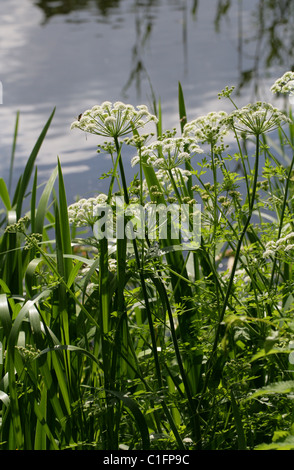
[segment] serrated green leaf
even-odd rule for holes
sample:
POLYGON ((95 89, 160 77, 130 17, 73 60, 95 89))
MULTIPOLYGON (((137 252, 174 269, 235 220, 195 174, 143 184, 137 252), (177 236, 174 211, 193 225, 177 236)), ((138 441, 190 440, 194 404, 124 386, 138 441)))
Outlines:
POLYGON ((256 398, 260 396, 276 394, 284 394, 294 392, 294 380, 290 381, 283 381, 274 383, 261 388, 257 390, 244 400, 247 401, 256 398))

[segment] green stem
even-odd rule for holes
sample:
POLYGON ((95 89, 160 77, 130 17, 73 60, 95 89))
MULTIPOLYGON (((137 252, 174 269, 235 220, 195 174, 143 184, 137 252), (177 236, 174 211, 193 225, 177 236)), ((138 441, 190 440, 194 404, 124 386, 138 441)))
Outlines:
MULTIPOLYGON (((216 236, 218 221, 218 216, 217 195, 217 175, 215 161, 215 156, 213 147, 213 143, 211 141, 211 158, 213 175, 214 189, 213 213, 213 240, 216 240, 216 236)), ((216 246, 214 242, 212 245, 213 256, 212 263, 215 269, 216 251, 216 246)), ((219 306, 219 294, 218 283, 216 283, 216 296, 217 306, 219 306)))
POLYGON ((122 182, 124 195, 126 203, 127 204, 129 204, 128 188, 127 187, 125 175, 124 168, 121 155, 121 151, 118 139, 117 137, 114 137, 114 140, 118 157, 119 159, 119 164, 122 182))
MULTIPOLYGON (((294 154, 289 168, 284 195, 282 209, 280 218, 280 222, 279 226, 278 235, 277 239, 279 239, 281 235, 283 223, 285 212, 287 199, 290 180, 294 164, 294 154)), ((275 255, 271 276, 270 285, 269 289, 270 288, 272 287, 275 271, 277 259, 277 255, 275 255)), ((289 143, 293 150, 294 150, 293 145, 292 147, 291 142, 287 139, 289 143)), ((287 138, 287 137, 284 132, 285 137, 287 138)))
MULTIPOLYGON (((260 147, 259 138, 259 133, 256 136, 256 152, 255 169, 253 185, 251 198, 249 208, 248 216, 240 236, 236 249, 233 266, 232 268, 228 286, 219 319, 211 354, 207 366, 207 371, 202 391, 202 397, 207 387, 212 370, 211 368, 217 348, 218 343, 221 330, 222 323, 229 300, 234 280, 235 272, 239 261, 239 257, 243 241, 250 223, 254 208, 254 204, 256 192, 257 181, 259 166, 260 147)), ((201 397, 198 404, 198 411, 200 405, 201 397)))
MULTIPOLYGON (((159 358, 157 350, 157 345, 155 332, 153 324, 152 313, 150 307, 147 289, 146 286, 143 268, 143 265, 141 265, 140 260, 137 244, 135 238, 133 238, 133 245, 135 257, 140 279, 143 296, 145 302, 145 306, 146 310, 153 352, 157 379, 160 391, 163 391, 163 383, 160 366, 159 358)), ((173 421, 172 417, 164 400, 161 401, 162 406, 180 448, 184 450, 184 446, 181 439, 176 427, 173 421)), ((126 204, 129 204, 128 188, 126 182, 123 164, 122 160, 120 155, 119 162, 122 182, 126 204)), ((120 147, 117 138, 114 138, 117 152, 120 152, 120 147)))

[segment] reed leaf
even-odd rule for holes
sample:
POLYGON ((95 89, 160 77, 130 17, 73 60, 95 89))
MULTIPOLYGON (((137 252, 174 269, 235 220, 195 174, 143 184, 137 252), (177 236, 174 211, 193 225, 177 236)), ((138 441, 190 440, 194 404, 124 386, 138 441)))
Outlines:
POLYGON ((146 423, 145 419, 139 407, 135 401, 121 392, 112 391, 110 390, 105 391, 111 395, 123 402, 126 408, 130 411, 134 418, 136 422, 141 435, 142 441, 142 449, 147 451, 150 447, 150 443, 148 427, 146 423))
POLYGON ((42 144, 49 128, 55 112, 55 107, 51 114, 39 136, 29 157, 21 178, 19 180, 19 184, 17 190, 15 194, 14 203, 16 207, 17 217, 19 219, 21 215, 23 202, 25 194, 27 190, 34 167, 35 162, 42 144))
POLYGON ((38 233, 43 234, 44 224, 44 223, 48 209, 48 203, 49 199, 52 194, 52 190, 57 176, 58 168, 57 166, 53 172, 52 172, 48 181, 44 189, 40 198, 36 212, 35 228, 34 232, 38 233))
POLYGON ((8 189, 7 188, 6 184, 3 178, 0 178, 0 197, 2 200, 4 204, 7 211, 10 211, 11 209, 11 203, 8 189))

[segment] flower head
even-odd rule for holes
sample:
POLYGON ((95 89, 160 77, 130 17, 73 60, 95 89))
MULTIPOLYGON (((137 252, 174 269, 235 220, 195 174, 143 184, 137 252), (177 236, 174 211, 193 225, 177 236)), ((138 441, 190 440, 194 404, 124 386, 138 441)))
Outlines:
POLYGON ((157 118, 153 115, 149 113, 148 108, 144 105, 139 106, 135 109, 132 105, 119 102, 113 103, 106 101, 100 105, 96 105, 84 112, 79 120, 75 120, 71 125, 71 129, 77 128, 86 132, 98 135, 115 138, 129 134, 134 128, 137 129, 142 127, 150 121, 157 122, 157 118))
POLYGON ((100 207, 106 205, 107 198, 106 194, 101 193, 97 197, 93 197, 88 199, 83 198, 72 204, 68 208, 68 212, 69 222, 74 225, 78 227, 86 226, 88 225, 93 226, 97 219, 96 211, 97 207, 100 207))
MULTIPOLYGON (((186 161, 190 159, 194 154, 204 152, 198 145, 195 138, 189 137, 182 137, 164 136, 150 144, 141 148, 141 154, 146 163, 158 169, 169 170, 177 168, 186 161)), ((133 166, 141 160, 137 155, 132 161, 133 166)))
POLYGON ((219 93, 218 94, 219 99, 224 98, 222 97, 226 98, 230 98, 230 96, 234 90, 235 88, 234 86, 230 87, 226 86, 225 89, 224 89, 219 93))
POLYGON ((294 239, 294 232, 291 232, 280 238, 276 241, 270 240, 265 246, 266 250, 263 254, 263 258, 267 258, 271 256, 280 255, 284 254, 282 253, 287 253, 292 251, 294 247, 293 243, 294 239))
MULTIPOLYGON (((164 169, 160 169, 156 172, 156 176, 162 190, 164 190, 166 195, 171 196, 173 195, 174 189, 172 184, 170 175, 168 171, 164 169)), ((186 170, 182 168, 173 168, 171 171, 173 179, 178 187, 176 188, 181 188, 187 181, 191 175, 190 171, 186 170)))
POLYGON ((193 135, 196 139, 202 143, 208 143, 215 146, 217 142, 223 142, 224 136, 228 134, 229 130, 225 118, 227 117, 227 113, 223 111, 217 112, 211 112, 205 116, 202 116, 192 121, 187 123, 184 127, 183 134, 185 136, 189 136, 193 135))
POLYGON ((290 103, 293 104, 294 102, 294 72, 288 71, 283 76, 276 80, 274 84, 271 88, 272 93, 277 94, 288 94, 290 103))
POLYGON ((271 88, 272 93, 276 94, 277 93, 287 94, 292 93, 294 92, 294 72, 288 71, 281 77, 275 81, 271 88))
POLYGON ((235 130, 249 134, 258 135, 274 130, 287 122, 289 123, 293 122, 287 116, 269 103, 261 102, 255 102, 257 103, 247 105, 230 113, 228 117, 228 121, 235 130))

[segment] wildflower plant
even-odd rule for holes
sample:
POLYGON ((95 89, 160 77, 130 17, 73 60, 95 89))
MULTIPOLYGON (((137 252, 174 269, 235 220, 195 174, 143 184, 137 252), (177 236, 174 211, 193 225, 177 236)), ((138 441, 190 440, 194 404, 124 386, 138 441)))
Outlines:
POLYGON ((88 226, 93 227, 97 219, 96 217, 97 209, 103 207, 101 206, 106 206, 107 198, 107 194, 100 194, 96 197, 92 197, 87 199, 83 198, 72 204, 68 207, 68 211, 69 223, 74 225, 77 227, 81 227, 88 226))
POLYGON ((157 118, 149 112, 147 106, 143 105, 140 105, 135 108, 131 105, 120 102, 116 102, 113 104, 107 101, 100 105, 96 105, 89 109, 83 112, 79 120, 75 120, 71 125, 71 129, 77 128, 88 133, 115 138, 125 136, 130 133, 135 129, 142 128, 149 122, 157 122, 157 118))
POLYGON ((197 141, 203 144, 206 143, 210 144, 213 148, 218 143, 223 144, 224 137, 229 134, 229 129, 226 121, 227 113, 223 111, 217 112, 211 112, 204 116, 199 117, 185 124, 183 134, 185 137, 192 136, 197 139, 197 141))
MULTIPOLYGON (((0 195, 5 209, 1 212, 0 261, 0 447, 4 449, 159 449, 166 450, 253 449, 262 445, 266 434, 268 443, 274 428, 282 433, 272 444, 280 445, 287 430, 293 430, 292 396, 293 384, 293 276, 294 236, 293 171, 294 165, 293 124, 290 117, 268 103, 258 102, 239 108, 232 98, 233 88, 226 87, 218 97, 228 98, 233 107, 232 113, 214 112, 188 120, 183 95, 179 93, 180 134, 174 129, 162 132, 162 124, 143 105, 136 108, 127 104, 105 102, 86 111, 70 126, 108 139, 97 147, 110 155, 112 167, 103 178, 110 178, 108 191, 78 200, 68 206, 60 162, 47 183, 37 205, 37 171, 32 186, 29 208, 23 217, 22 204, 36 156, 30 158, 14 197, 10 199, 4 180, 0 177, 0 195), (130 165, 138 172, 129 183, 125 174, 124 148, 130 145, 135 155, 130 165), (200 236, 196 244, 186 243, 193 222, 200 220, 200 236), (284 144, 272 146, 268 132, 275 132, 284 144), (186 230, 181 233, 169 230, 182 224, 186 230), (108 221, 113 221, 113 231, 103 230, 108 221), (287 165, 280 163, 280 155, 288 157, 287 165), (158 123, 154 133, 145 126, 158 123), (58 175, 58 193, 52 190, 58 175), (178 207, 185 209, 178 218, 178 207)), ((272 91, 278 93, 292 93, 292 71, 277 81, 272 91)))
POLYGON ((239 109, 232 111, 228 117, 227 121, 233 128, 239 132, 258 136, 274 130, 287 123, 292 123, 291 119, 283 112, 269 103, 261 102, 260 101, 253 104, 249 104, 239 109))
POLYGON ((272 86, 270 91, 274 94, 289 94, 293 95, 294 93, 294 72, 288 71, 282 77, 278 78, 272 86))
MULTIPOLYGON (((195 138, 183 136, 184 137, 171 137, 167 136, 157 140, 149 145, 141 147, 141 156, 146 158, 146 164, 162 170, 173 170, 183 164, 197 154, 203 153, 203 149, 200 148, 198 144, 198 140, 195 138)), ((139 157, 135 156, 132 164, 139 161, 139 157)))
MULTIPOLYGON (((180 167, 178 168, 176 167, 169 170, 165 169, 160 169, 156 171, 156 176, 158 181, 160 185, 160 189, 165 193, 167 197, 172 198, 170 197, 175 197, 175 193, 181 192, 184 198, 185 191, 184 188, 186 187, 189 177, 191 177, 191 173, 190 171, 180 167)), ((153 187, 155 188, 150 188, 154 195, 160 196, 163 192, 158 192, 158 186, 153 187)))

